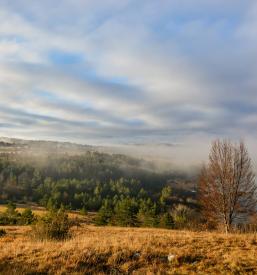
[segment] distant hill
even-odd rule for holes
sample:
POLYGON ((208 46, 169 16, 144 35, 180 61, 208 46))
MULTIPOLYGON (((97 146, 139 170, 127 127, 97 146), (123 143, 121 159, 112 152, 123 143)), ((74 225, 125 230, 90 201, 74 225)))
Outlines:
POLYGON ((101 206, 105 199, 110 199, 116 202, 128 196, 139 200, 143 197, 151 198, 152 200, 157 202, 162 193, 162 189, 166 186, 172 187, 174 198, 170 199, 174 201, 185 201, 189 198, 194 198, 195 185, 193 176, 182 172, 170 169, 165 171, 159 169, 158 165, 152 161, 145 160, 145 159, 118 153, 108 153, 104 152, 104 147, 91 146, 65 142, 41 141, 1 138, 0 141, 0 203, 8 201, 25 202, 34 202, 44 206, 53 203, 57 205, 69 205, 74 209, 80 209, 84 206, 89 210, 98 210, 101 206))
POLYGON ((0 154, 28 154, 35 155, 50 154, 48 153, 55 154, 63 154, 74 155, 83 154, 89 151, 96 151, 97 149, 92 146, 79 144, 68 142, 49 141, 39 140, 28 140, 18 139, 14 138, 0 137, 0 154))

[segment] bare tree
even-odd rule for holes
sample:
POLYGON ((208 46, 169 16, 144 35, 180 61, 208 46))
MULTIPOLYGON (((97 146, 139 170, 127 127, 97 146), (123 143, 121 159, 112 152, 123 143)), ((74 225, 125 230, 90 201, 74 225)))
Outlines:
POLYGON ((225 140, 223 141, 217 140, 213 142, 207 166, 203 167, 199 180, 199 187, 200 201, 202 205, 202 210, 206 218, 210 221, 223 225, 226 233, 230 231, 232 225, 237 222, 245 222, 256 210, 257 205, 255 176, 252 169, 251 160, 248 154, 248 152, 243 142, 237 144, 233 144, 229 141, 225 140))

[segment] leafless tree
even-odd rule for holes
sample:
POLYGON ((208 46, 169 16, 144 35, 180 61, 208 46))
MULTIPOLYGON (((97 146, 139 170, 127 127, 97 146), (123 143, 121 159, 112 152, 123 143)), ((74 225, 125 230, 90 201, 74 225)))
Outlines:
POLYGON ((204 215, 208 220, 217 224, 223 225, 225 232, 229 232, 233 224, 239 222, 246 222, 250 215, 251 215, 256 211, 257 203, 255 176, 252 169, 251 161, 244 143, 234 144, 230 141, 226 140, 217 140, 213 142, 209 157, 209 161, 207 165, 203 167, 199 180, 199 189, 200 201, 202 205, 202 210, 204 215))

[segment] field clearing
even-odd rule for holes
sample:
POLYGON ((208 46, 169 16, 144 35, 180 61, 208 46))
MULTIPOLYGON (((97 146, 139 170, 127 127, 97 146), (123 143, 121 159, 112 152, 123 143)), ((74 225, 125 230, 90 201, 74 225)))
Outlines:
POLYGON ((99 227, 83 225, 72 229, 72 238, 63 242, 55 242, 51 241, 41 242, 30 239, 29 235, 30 227, 21 226, 4 227, 8 234, 0 239, 0 274, 32 274, 36 272, 42 274, 257 274, 257 234, 232 234, 227 236, 220 233, 196 232, 170 230, 137 228, 99 227), (168 260, 168 255, 171 255, 171 261, 168 260))
MULTIPOLYGON (((46 209, 43 207, 38 206, 34 205, 18 204, 16 204, 16 211, 17 209, 20 213, 21 212, 26 208, 31 208, 31 209, 35 215, 41 216, 46 213, 46 209)), ((0 212, 4 212, 6 210, 6 206, 8 205, 0 205, 0 212)))
MULTIPOLYGON (((74 219, 78 219, 82 222, 88 224, 92 223, 93 218, 95 217, 96 213, 92 212, 87 213, 87 215, 83 215, 78 212, 80 211, 67 211, 69 218, 74 219)), ((16 204, 16 209, 20 214, 26 208, 31 208, 32 212, 36 215, 40 217, 47 213, 47 211, 44 207, 36 206, 38 205, 22 204, 16 204)), ((5 211, 7 205, 0 205, 0 213, 5 211)))

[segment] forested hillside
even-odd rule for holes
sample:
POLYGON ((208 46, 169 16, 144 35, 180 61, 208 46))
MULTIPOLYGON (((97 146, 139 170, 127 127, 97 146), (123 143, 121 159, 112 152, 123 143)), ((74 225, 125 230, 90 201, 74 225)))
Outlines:
POLYGON ((50 156, 42 158, 15 156, 2 157, 0 160, 0 197, 2 203, 9 201, 37 202, 41 205, 46 206, 50 204, 58 206, 63 205, 76 209, 99 210, 104 199, 118 200, 126 197, 135 198, 149 198, 153 201, 158 200, 164 187, 168 185, 171 180, 181 182, 187 180, 184 176, 178 173, 159 173, 154 170, 150 163, 121 155, 113 155, 94 152, 88 152, 79 156, 50 156))
MULTIPOLYGON (((90 212, 97 212, 96 223, 100 225, 111 224, 126 226, 156 226, 171 227, 174 221, 170 214, 171 209, 180 212, 181 221, 177 221, 177 224, 188 222, 188 216, 192 217, 191 208, 197 208, 195 188, 193 177, 171 169, 165 171, 160 169, 156 163, 120 154, 108 153, 101 152, 98 147, 70 143, 39 141, 30 141, 11 139, 4 139, 0 145, 0 204, 18 203, 28 204, 35 203, 49 209, 56 209, 63 207, 67 209, 79 210, 83 213, 90 212)), ((2 224, 21 223, 21 219, 13 206, 9 204, 6 212, 1 216, 2 224)))

